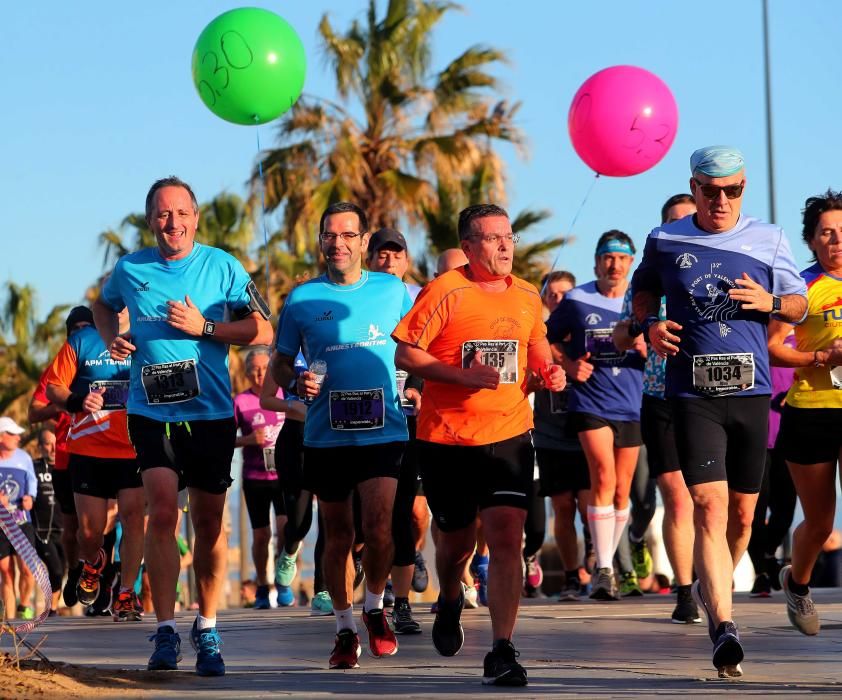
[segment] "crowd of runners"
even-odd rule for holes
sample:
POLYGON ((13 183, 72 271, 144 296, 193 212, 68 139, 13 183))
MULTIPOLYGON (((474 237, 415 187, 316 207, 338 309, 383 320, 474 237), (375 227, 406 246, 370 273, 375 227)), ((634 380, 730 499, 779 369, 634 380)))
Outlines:
MULTIPOLYGON (((821 623, 808 589, 813 567, 833 528, 842 395, 842 194, 830 190, 805 202, 802 237, 815 262, 799 274, 784 231, 740 212, 747 179, 742 155, 736 148, 714 145, 691 154, 689 192, 668 198, 639 258, 631 237, 619 229, 602 233, 594 248, 594 279, 579 285, 570 272, 552 271, 539 289, 512 274, 519 239, 505 210, 491 203, 469 206, 456 222, 459 246, 440 255, 436 277, 422 288, 402 281, 411 266, 406 239, 392 228, 370 232, 365 212, 352 202, 332 203, 320 218, 319 239, 326 272, 292 288, 273 329, 269 308, 239 261, 219 249, 194 242, 200 210, 190 185, 173 176, 154 183, 146 197, 146 219, 158 245, 124 256, 104 279, 94 308, 76 307, 67 318, 67 340, 42 375, 28 414, 42 457, 34 462, 18 447, 23 429, 9 417, 0 418, 0 504, 9 509, 50 572, 52 615, 61 601, 126 622, 156 617, 149 670, 174 670, 183 656, 176 614, 179 576, 188 551, 180 534, 181 513, 189 513, 195 535, 192 554, 199 611, 188 632, 200 676, 225 674, 216 608, 227 577, 227 539, 222 520, 235 448, 242 447, 242 488, 251 525, 256 609, 291 605, 303 539, 317 526, 311 612, 336 618, 330 669, 356 668, 362 650, 353 592, 364 580, 360 619, 372 658, 398 653, 398 636, 428 632, 439 655, 456 656, 464 645, 461 610, 483 604, 490 610, 491 644, 483 666, 483 684, 518 686, 528 683, 513 640, 520 601, 540 588, 547 497, 552 505, 555 541, 563 570, 560 601, 642 595, 640 582, 653 568, 645 537, 654 513, 657 486, 664 507, 663 538, 677 596, 669 618, 680 624, 708 623, 713 664, 722 676, 739 676, 744 653, 731 609, 734 568, 748 548, 755 567, 754 596, 782 588, 790 621, 802 634, 817 635, 821 623), (430 529, 439 591, 429 632, 413 616, 409 595, 430 585, 422 550, 430 529), (248 390, 232 398, 228 346, 250 346, 244 361, 248 390), (792 537, 791 564, 775 557, 793 519, 797 493, 805 515, 792 537), (273 529, 277 534, 275 571, 268 571, 273 529), (577 537, 577 512, 585 540, 584 558, 577 537)), ((0 576, 5 617, 32 617, 32 576, 5 535, 0 535, 0 576)))

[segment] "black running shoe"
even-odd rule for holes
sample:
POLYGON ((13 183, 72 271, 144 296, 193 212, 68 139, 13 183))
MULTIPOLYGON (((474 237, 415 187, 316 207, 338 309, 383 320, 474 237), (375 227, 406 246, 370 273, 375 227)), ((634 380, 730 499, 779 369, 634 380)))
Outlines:
POLYGON ((420 551, 416 551, 415 556, 415 563, 412 581, 412 588, 415 592, 422 593, 428 588, 429 582, 429 575, 426 566, 425 559, 420 551))
POLYGON ((460 620, 464 602, 464 595, 460 592, 459 600, 451 602, 445 602, 440 595, 437 602, 438 607, 432 630, 432 637, 434 646, 440 655, 449 657, 458 654, 464 644, 464 633, 460 620))
POLYGON ((411 606, 406 598, 396 598, 392 613, 392 617, 393 627, 395 634, 420 634, 422 630, 420 625, 412 616, 411 606))
POLYGON ((682 587, 677 589, 677 603, 671 617, 672 622, 678 624, 694 624, 702 622, 698 608, 692 597, 691 591, 687 588, 682 587))
POLYGON ((393 608, 395 604, 395 597, 391 580, 388 580, 385 587, 384 591, 383 608, 393 608))
POLYGON ((78 564, 70 568, 68 572, 68 577, 63 590, 63 597, 66 607, 74 607, 78 602, 77 587, 83 568, 83 563, 79 562, 78 564))
POLYGON ((763 572, 756 577, 752 588, 750 592, 750 597, 755 598, 767 598, 771 596, 771 580, 768 574, 763 572))
POLYGON ((511 686, 527 686, 527 671, 516 661, 519 654, 509 640, 497 640, 492 649, 484 658, 484 673, 482 683, 486 685, 511 686))
POLYGON ((744 652, 739 639, 739 635, 736 624, 731 621, 724 621, 718 627, 716 633, 716 641, 714 642, 713 661, 713 665, 718 669, 725 667, 737 666, 744 659, 744 652))

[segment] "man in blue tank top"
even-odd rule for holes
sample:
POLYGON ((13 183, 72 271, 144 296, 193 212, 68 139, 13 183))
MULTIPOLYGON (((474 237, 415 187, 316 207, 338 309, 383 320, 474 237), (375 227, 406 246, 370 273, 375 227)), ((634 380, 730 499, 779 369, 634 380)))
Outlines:
POLYGON ((397 652, 397 641, 382 612, 384 589, 393 558, 392 514, 403 449, 409 435, 397 390, 394 359, 396 345, 389 334, 412 305, 404 284, 393 275, 362 270, 362 262, 370 237, 365 213, 353 203, 341 202, 330 206, 320 218, 320 244, 328 272, 293 289, 280 316, 272 373, 279 386, 294 388, 297 395, 311 402, 305 423, 304 477, 318 497, 325 524, 324 576, 333 602, 337 633, 329 667, 338 669, 357 668, 360 646, 351 601, 354 573, 350 555, 355 536, 351 493, 356 489, 360 497, 364 542, 363 566, 366 576, 366 595, 362 618, 368 630, 370 654, 376 658, 397 652), (297 376, 293 365, 300 348, 312 370, 314 360, 326 362, 326 375, 308 370, 297 376))
POLYGON ((691 187, 698 213, 652 230, 648 238, 642 261, 632 280, 634 312, 652 349, 667 358, 666 396, 672 399, 679 460, 695 506, 695 569, 699 577, 692 590, 697 603, 707 613, 710 636, 714 646, 713 663, 722 676, 740 675, 743 651, 732 615, 732 570, 746 549, 765 462, 769 398, 771 391, 766 329, 770 315, 798 324, 806 314, 806 288, 797 271, 788 241, 780 228, 740 214, 746 178, 742 153, 731 146, 713 146, 697 150, 691 157, 691 187), (660 296, 666 296, 667 320, 659 320, 660 296))
POLYGON ((189 185, 174 176, 154 182, 146 197, 146 221, 156 238, 157 246, 121 257, 94 307, 95 323, 113 359, 120 360, 133 355, 127 408, 129 436, 136 451, 149 510, 145 552, 158 626, 148 670, 174 670, 182 655, 173 612, 180 565, 175 536, 178 490, 188 486, 195 533, 194 567, 198 581, 199 615, 189 635, 197 654, 196 673, 215 676, 225 672, 216 625, 216 605, 224 583, 227 564, 227 548, 222 519, 236 434, 228 366, 228 345, 266 345, 273 337, 268 308, 240 263, 224 251, 194 242, 200 214, 198 204, 189 185), (130 321, 129 335, 118 334, 117 313, 128 306, 130 321))

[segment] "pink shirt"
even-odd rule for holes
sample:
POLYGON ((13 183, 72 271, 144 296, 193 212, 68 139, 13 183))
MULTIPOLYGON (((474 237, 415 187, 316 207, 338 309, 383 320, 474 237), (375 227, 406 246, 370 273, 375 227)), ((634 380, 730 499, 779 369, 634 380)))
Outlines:
MULTIPOLYGON (((273 471, 267 471, 264 465, 263 448, 274 446, 284 420, 284 413, 265 410, 259 406, 259 396, 250 389, 237 395, 234 399, 234 414, 236 423, 244 436, 250 435, 258 428, 265 428, 265 438, 262 446, 248 445, 243 447, 243 478, 257 480, 277 480, 277 473, 273 471)), ((279 389, 277 396, 284 399, 283 390, 279 389)))

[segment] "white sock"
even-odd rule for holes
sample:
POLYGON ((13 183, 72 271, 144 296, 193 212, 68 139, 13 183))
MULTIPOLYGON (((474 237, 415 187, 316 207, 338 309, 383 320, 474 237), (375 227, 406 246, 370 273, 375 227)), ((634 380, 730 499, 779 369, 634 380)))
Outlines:
POLYGON ((171 620, 160 621, 158 624, 159 631, 162 627, 168 626, 172 628, 173 632, 177 632, 176 621, 173 619, 171 620))
POLYGON ((612 557, 619 544, 625 528, 630 516, 630 505, 625 508, 614 512, 615 519, 613 537, 613 544, 612 557))
POLYGON ((216 617, 210 618, 206 618, 199 615, 197 618, 197 629, 201 631, 206 629, 215 628, 216 626, 216 617))
POLYGON ((383 609, 384 605, 384 590, 379 593, 372 593, 366 586, 366 593, 364 607, 364 611, 370 611, 376 609, 383 609))
POLYGON ((357 629, 353 614, 353 604, 348 609, 339 611, 341 610, 334 609, 334 613, 336 621, 336 627, 337 633, 345 629, 350 629, 356 633, 357 629))
POLYGON ((596 553, 598 569, 607 568, 613 570, 612 560, 615 549, 612 545, 615 527, 615 511, 613 506, 588 506, 587 510, 589 526, 593 546, 596 553))

